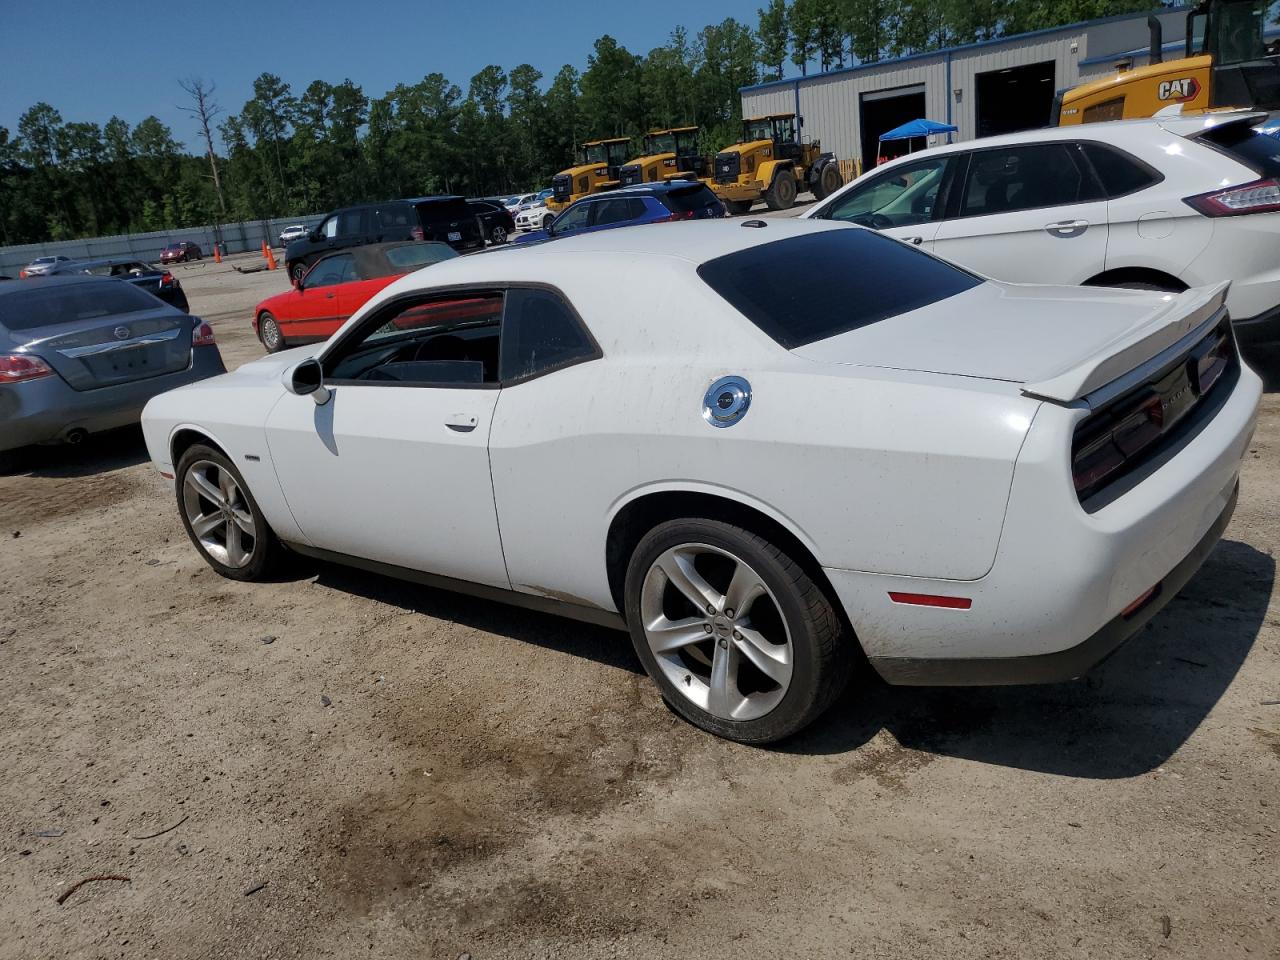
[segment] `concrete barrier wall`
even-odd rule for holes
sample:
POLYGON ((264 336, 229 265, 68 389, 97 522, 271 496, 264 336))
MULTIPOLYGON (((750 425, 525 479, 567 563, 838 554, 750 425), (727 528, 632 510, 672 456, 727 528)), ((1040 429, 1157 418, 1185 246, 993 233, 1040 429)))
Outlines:
MULTIPOLYGON (((0 275, 16 277, 20 269, 36 257, 60 255, 76 259, 119 257, 133 257, 148 261, 158 261, 161 250, 169 243, 184 240, 196 242, 208 258, 212 256, 216 228, 212 225, 184 229, 4 247, 0 247, 0 275)), ((324 215, 316 214, 289 219, 265 220, 225 224, 219 228, 225 254, 257 250, 265 238, 274 246, 279 245, 279 234, 285 227, 298 224, 311 228, 318 224, 324 215)))

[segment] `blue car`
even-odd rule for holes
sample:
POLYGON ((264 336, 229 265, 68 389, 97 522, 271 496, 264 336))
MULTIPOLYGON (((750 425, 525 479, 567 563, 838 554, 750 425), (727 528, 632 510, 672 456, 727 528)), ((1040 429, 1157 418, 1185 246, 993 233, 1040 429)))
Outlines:
POLYGON ((727 214, 726 207, 705 184, 697 181, 671 181, 622 188, 586 197, 569 206, 547 229, 531 232, 517 237, 515 243, 543 242, 567 235, 641 224, 723 217, 727 214))

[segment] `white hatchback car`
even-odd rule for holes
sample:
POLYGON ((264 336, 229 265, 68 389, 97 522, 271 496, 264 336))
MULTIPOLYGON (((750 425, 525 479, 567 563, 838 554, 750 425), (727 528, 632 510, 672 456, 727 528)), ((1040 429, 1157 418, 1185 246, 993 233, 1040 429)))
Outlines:
POLYGON ((802 215, 806 218, 844 220, 881 230, 983 274, 1011 282, 1079 284, 1179 291, 1228 279, 1232 283, 1226 302, 1241 342, 1280 341, 1280 140, 1253 130, 1266 114, 1232 113, 1112 122, 1034 130, 934 148, 877 167, 802 215))
POLYGON ((1079 676, 1145 623, 1193 576, 1230 519, 1262 387, 1239 358, 1223 306, 1224 285, 1176 294, 993 283, 872 231, 838 224, 753 219, 695 221, 678 231, 630 228, 565 239, 496 256, 457 258, 404 277, 373 298, 326 344, 282 352, 151 400, 141 417, 149 452, 164 477, 174 480, 180 518, 204 560, 227 578, 256 580, 287 550, 628 629, 640 660, 674 709, 706 730, 747 742, 769 742, 800 729, 834 701, 861 654, 890 682, 930 685, 1035 682, 1079 676))

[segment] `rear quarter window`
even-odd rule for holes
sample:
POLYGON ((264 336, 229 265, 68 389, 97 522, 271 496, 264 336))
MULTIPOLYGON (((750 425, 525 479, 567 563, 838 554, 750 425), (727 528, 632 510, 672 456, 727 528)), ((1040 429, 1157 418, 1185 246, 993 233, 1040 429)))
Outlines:
POLYGON ((1139 191, 1162 181, 1164 176, 1125 152, 1099 143, 1085 142, 1080 147, 1101 182, 1106 198, 1115 198, 1139 191))
POLYGON ((1280 177, 1280 139, 1258 132, 1245 123, 1233 123, 1201 133, 1197 139, 1216 148, 1267 177, 1280 177))
POLYGON ((458 256, 456 251, 444 244, 434 243, 425 243, 391 248, 386 251, 386 257, 392 266, 406 270, 411 270, 458 256))
POLYGON ((766 243, 709 261, 698 268, 700 278, 783 348, 792 349, 877 323, 960 294, 980 284, 982 279, 900 242, 863 228, 833 230, 766 243))
POLYGON ((717 205, 719 201, 715 194, 704 185, 698 184, 691 187, 667 191, 665 195, 665 205, 674 212, 695 212, 717 205))

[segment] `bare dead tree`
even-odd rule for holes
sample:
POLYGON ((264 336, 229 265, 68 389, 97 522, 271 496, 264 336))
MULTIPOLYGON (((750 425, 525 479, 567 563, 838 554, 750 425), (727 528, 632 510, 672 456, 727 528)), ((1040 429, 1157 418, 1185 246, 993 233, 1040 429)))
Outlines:
POLYGON ((218 198, 223 221, 226 221, 227 211, 216 156, 212 142, 211 125, 215 117, 223 111, 211 98, 217 87, 212 82, 206 83, 202 78, 189 78, 178 83, 191 99, 193 105, 177 108, 196 117, 200 123, 207 150, 207 155, 211 166, 212 178, 218 198))

